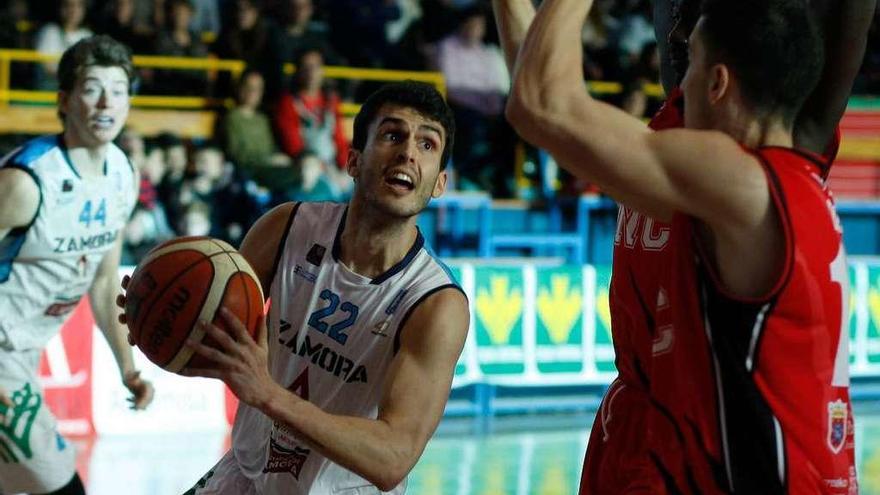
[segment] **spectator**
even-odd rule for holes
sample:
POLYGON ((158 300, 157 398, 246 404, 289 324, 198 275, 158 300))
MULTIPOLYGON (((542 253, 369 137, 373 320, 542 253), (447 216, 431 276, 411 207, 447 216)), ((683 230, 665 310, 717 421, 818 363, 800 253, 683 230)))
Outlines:
POLYGON ((283 61, 292 62, 298 59, 304 50, 317 49, 326 55, 334 63, 339 63, 339 56, 333 54, 329 37, 329 29, 326 23, 314 19, 314 4, 312 0, 287 0, 285 9, 283 9, 285 22, 283 33, 282 52, 283 61))
POLYGON ((241 76, 238 93, 238 105, 226 115, 221 124, 222 139, 227 155, 243 174, 252 179, 260 186, 270 189, 285 189, 292 186, 294 180, 290 157, 280 152, 275 142, 268 117, 260 109, 263 95, 264 83, 262 75, 254 70, 248 70, 241 76))
POLYGON ((457 32, 441 41, 437 49, 437 66, 446 78, 449 104, 453 108, 460 131, 458 141, 453 151, 453 162, 463 184, 467 187, 476 187, 500 196, 509 196, 511 192, 507 171, 512 163, 513 135, 504 118, 504 104, 510 83, 503 56, 497 47, 486 44, 483 40, 486 33, 486 13, 477 6, 463 11, 463 21, 457 32))
POLYGON ((333 175, 327 172, 327 165, 314 154, 306 153, 299 157, 295 170, 295 184, 284 192, 283 197, 278 198, 278 202, 289 201, 339 201, 343 199, 344 194, 333 180, 333 175))
POLYGON ((190 26, 190 30, 198 35, 202 41, 208 40, 213 41, 219 33, 221 29, 221 25, 218 0, 193 0, 193 4, 194 10, 190 26))
POLYGON ((620 19, 620 23, 615 33, 615 40, 620 54, 622 67, 628 68, 636 63, 645 46, 656 41, 652 21, 651 4, 646 0, 629 0, 623 3, 626 9, 620 19))
POLYGON ((385 67, 385 61, 390 45, 386 32, 388 23, 400 18, 401 12, 396 0, 334 0, 330 5, 331 34, 334 45, 348 61, 352 65, 358 67, 385 67))
MULTIPOLYGON (((56 21, 45 24, 36 34, 35 47, 38 52, 45 54, 59 55, 78 41, 92 35, 91 31, 83 26, 86 10, 85 0, 59 0, 56 21)), ((37 64, 36 83, 37 88, 43 90, 57 90, 57 82, 55 78, 57 70, 57 62, 37 64)))
POLYGON ((142 137, 135 131, 127 128, 120 137, 120 147, 128 156, 132 164, 140 174, 140 182, 138 200, 131 217, 124 231, 123 257, 122 264, 136 264, 151 249, 159 243, 172 238, 175 234, 169 223, 163 206, 159 200, 156 187, 161 181, 164 174, 164 160, 160 150, 152 150, 148 153, 142 137))
POLYGON ((297 157, 307 152, 315 155, 327 165, 336 165, 340 171, 345 168, 349 147, 343 124, 340 99, 336 93, 324 86, 322 54, 316 50, 309 50, 301 55, 296 64, 297 70, 291 83, 291 91, 283 94, 276 107, 275 122, 282 150, 292 157, 297 157))
POLYGON ((170 222, 175 227, 175 219, 179 219, 183 213, 180 192, 185 176, 188 163, 187 147, 180 137, 170 133, 163 133, 156 137, 156 145, 162 158, 164 166, 164 172, 160 181, 156 188, 159 200, 163 204, 170 222))
MULTIPOLYGON (((281 34, 279 28, 272 20, 264 18, 261 14, 261 4, 259 0, 235 0, 234 21, 229 26, 224 25, 214 47, 214 51, 220 58, 243 60, 247 66, 255 68, 264 76, 267 100, 274 101, 277 97, 281 86, 282 72, 281 34)), ((227 74, 222 73, 220 83, 220 93, 225 96, 232 94, 232 83, 227 74)))
MULTIPOLYGON (((10 0, 0 12, 0 47, 7 48, 30 50, 34 48, 34 24, 29 16, 28 3, 24 0, 10 0)), ((12 88, 18 88, 30 85, 33 79, 33 69, 30 64, 18 62, 11 65, 10 83, 12 88)))
MULTIPOLYGON (((167 26, 157 34, 156 47, 156 54, 177 57, 186 57, 203 58, 207 56, 208 52, 199 35, 190 30, 190 24, 194 9, 192 0, 167 0, 167 26)), ((206 94, 207 77, 205 72, 200 70, 156 70, 153 86, 155 92, 162 94, 198 96, 206 94)))
POLYGON ((147 53, 150 43, 149 37, 151 33, 147 26, 137 26, 135 22, 135 14, 136 0, 112 0, 106 4, 98 15, 97 30, 103 34, 108 35, 131 48, 134 53, 147 53))

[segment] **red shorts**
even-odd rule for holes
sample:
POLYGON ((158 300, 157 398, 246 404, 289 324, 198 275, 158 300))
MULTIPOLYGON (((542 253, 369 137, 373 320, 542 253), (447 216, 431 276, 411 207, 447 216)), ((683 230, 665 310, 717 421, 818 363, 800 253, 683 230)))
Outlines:
POLYGON ((652 494, 665 493, 664 484, 648 455, 649 432, 647 427, 651 407, 647 393, 639 387, 627 385, 617 377, 608 388, 593 424, 582 471, 579 495, 630 494, 652 494))

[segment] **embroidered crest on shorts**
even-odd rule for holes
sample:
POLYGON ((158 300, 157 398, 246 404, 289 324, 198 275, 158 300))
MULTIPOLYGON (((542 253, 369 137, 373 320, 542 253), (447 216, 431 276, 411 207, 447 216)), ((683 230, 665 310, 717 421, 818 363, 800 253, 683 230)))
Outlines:
POLYGON ((828 403, 828 424, 827 443, 830 450, 836 454, 840 452, 844 445, 846 440, 846 428, 848 411, 846 403, 839 399, 836 401, 828 403))

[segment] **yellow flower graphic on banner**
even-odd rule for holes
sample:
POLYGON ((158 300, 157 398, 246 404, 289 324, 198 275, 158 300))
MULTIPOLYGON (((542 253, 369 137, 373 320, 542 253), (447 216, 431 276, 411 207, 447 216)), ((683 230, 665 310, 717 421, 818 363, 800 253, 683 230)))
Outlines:
POLYGON ((484 290, 479 290, 476 299, 476 312, 483 323, 493 343, 498 344, 508 343, 515 323, 521 317, 523 306, 523 300, 522 293, 511 291, 509 277, 500 275, 490 277, 490 288, 488 293, 484 290))
POLYGON ((550 290, 541 287, 537 300, 537 308, 539 317, 547 329, 553 343, 559 344, 567 342, 576 321, 581 311, 581 292, 576 288, 570 289, 571 279, 565 275, 554 275, 551 277, 550 290))
POLYGON ((609 300, 609 291, 603 287, 602 289, 597 290, 596 301, 596 312, 605 327, 610 331, 611 325, 611 320, 609 300))
POLYGON ((874 324, 875 328, 880 329, 880 292, 876 287, 871 287, 868 292, 868 306, 872 321, 874 324))
POLYGON ((565 494, 572 493, 572 489, 568 482, 568 478, 561 467, 556 466, 547 468, 543 473, 543 477, 536 493, 542 495, 565 494))

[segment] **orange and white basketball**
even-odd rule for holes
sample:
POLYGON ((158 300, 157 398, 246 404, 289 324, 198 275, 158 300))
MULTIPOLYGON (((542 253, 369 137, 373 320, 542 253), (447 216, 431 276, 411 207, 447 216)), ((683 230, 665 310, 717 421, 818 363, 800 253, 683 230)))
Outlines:
POLYGON ((212 367, 209 361, 193 353, 184 343, 191 337, 208 345, 216 344, 197 324, 200 320, 211 321, 220 328, 226 328, 225 321, 220 315, 219 308, 225 307, 238 317, 253 336, 264 307, 263 293, 257 276, 250 265, 235 248, 222 241, 207 237, 184 237, 168 241, 151 250, 136 268, 127 287, 125 313, 129 329, 135 343, 152 362, 169 371, 176 373, 186 367, 201 368, 212 367))

